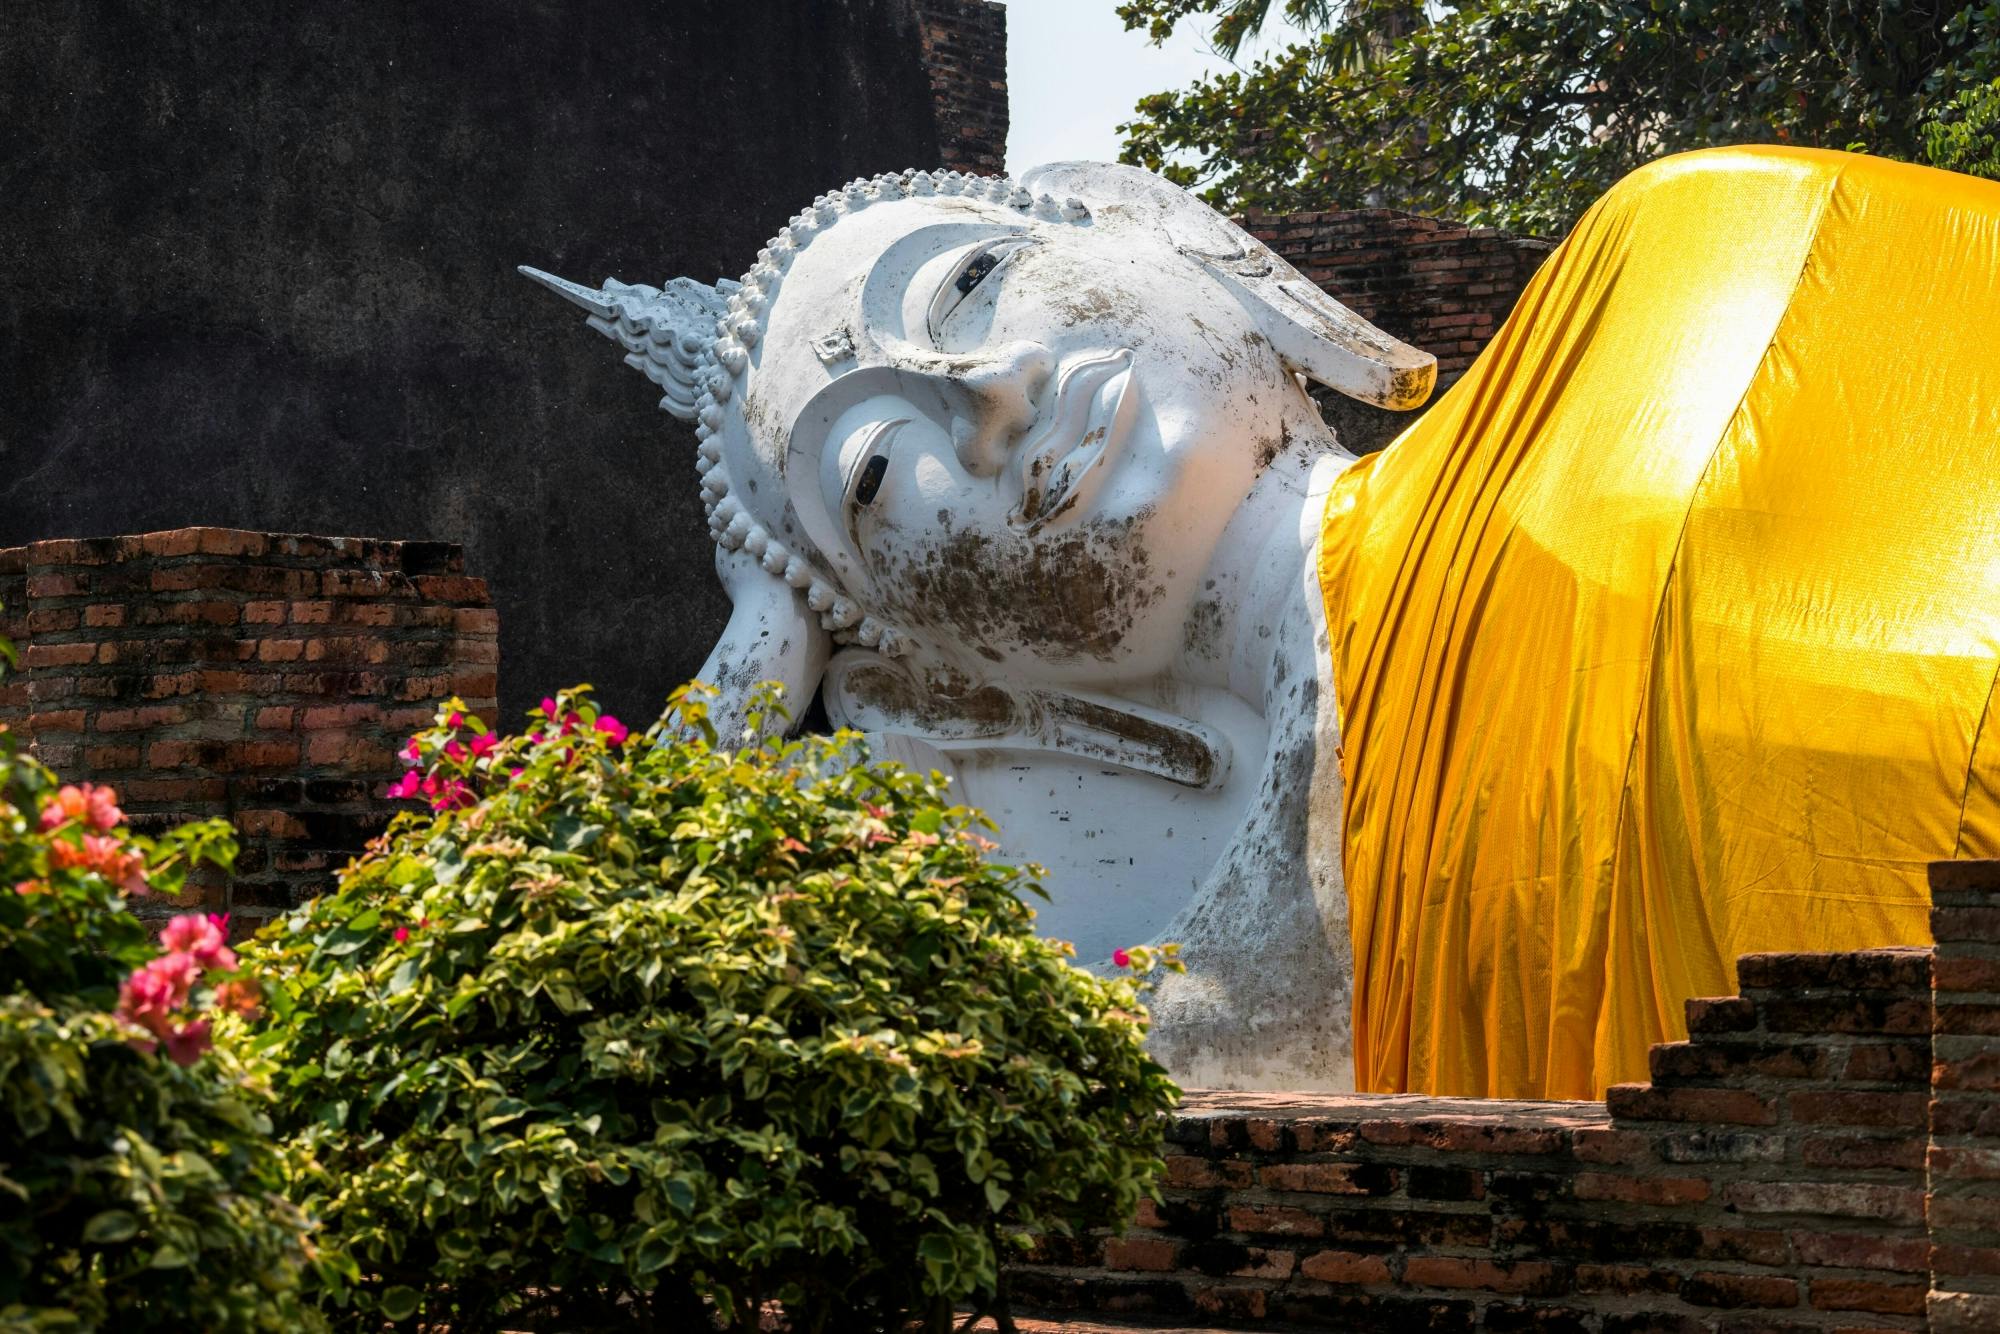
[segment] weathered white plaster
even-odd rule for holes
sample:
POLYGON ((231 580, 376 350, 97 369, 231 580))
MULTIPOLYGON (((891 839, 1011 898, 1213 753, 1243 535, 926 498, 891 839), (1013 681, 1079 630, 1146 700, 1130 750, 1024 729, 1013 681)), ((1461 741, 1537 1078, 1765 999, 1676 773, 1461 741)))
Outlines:
POLYGON ((700 484, 735 613, 702 674, 722 691, 714 716, 738 735, 750 686, 776 678, 800 701, 821 688, 831 717, 869 732, 879 753, 944 771, 999 823, 1005 854, 1046 865, 1053 899, 1041 924, 1094 960, 1149 938, 1180 940, 1190 969, 1159 992, 1154 1046, 1183 1079, 1242 1086, 1345 1087, 1351 1082, 1346 907, 1339 877, 1337 728, 1314 570, 1321 500, 1348 462, 1304 390, 1309 379, 1372 403, 1411 407, 1428 395, 1435 364, 1345 311, 1257 241, 1185 193, 1136 168, 1067 162, 1001 181, 916 171, 856 182, 818 200, 772 240, 740 284, 582 287, 524 269, 578 305, 663 392, 662 408, 697 425, 700 484))

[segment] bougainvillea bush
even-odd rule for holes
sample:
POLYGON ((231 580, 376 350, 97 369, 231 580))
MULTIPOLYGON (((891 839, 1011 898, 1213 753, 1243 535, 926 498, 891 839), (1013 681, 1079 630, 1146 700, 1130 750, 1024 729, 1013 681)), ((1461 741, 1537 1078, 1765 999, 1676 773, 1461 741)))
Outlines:
POLYGON ((0 1331, 291 1330, 318 1328, 317 1316, 300 1302, 305 1235, 299 1211, 279 1193, 280 1173, 259 1094, 227 1055, 210 1052, 212 1029, 254 1006, 254 984, 240 974, 220 920, 189 913, 172 921, 157 946, 125 905, 128 896, 175 893, 198 861, 226 865, 235 850, 227 823, 189 824, 154 841, 131 833, 111 788, 61 785, 0 727, 0 1331))
POLYGON ((329 1296, 356 1330, 420 1315, 463 1331, 557 1321, 562 1328, 753 1328, 759 1307, 778 1301, 799 1329, 900 1329, 906 1312, 933 1322, 955 1302, 992 1302, 1003 1256, 1025 1233, 1123 1224, 1151 1185, 1172 1084, 1142 1049, 1141 972, 1161 961, 1150 951, 1130 951, 1134 975, 1104 980, 1071 966, 1066 947, 1033 935, 1025 873, 985 862, 976 816, 947 802, 936 781, 864 759, 853 734, 729 749, 709 733, 699 695, 680 695, 658 727, 630 735, 578 692, 544 702, 529 736, 501 740, 453 708, 407 752, 419 768, 394 790, 431 808, 407 814, 323 897, 259 939, 254 951, 275 1018, 261 1045, 278 1070, 299 1200, 325 1224, 320 1241, 346 1268, 329 1296))

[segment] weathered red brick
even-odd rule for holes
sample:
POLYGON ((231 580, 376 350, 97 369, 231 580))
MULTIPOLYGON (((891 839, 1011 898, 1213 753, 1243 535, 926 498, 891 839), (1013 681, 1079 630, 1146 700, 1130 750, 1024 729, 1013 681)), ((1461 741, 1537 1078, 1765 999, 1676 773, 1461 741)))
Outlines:
POLYGON ((1921 1133, 1901 1136, 1816 1136, 1803 1140, 1799 1146, 1800 1162, 1809 1167, 1851 1171, 1884 1168, 1912 1171, 1922 1170, 1927 1143, 1921 1133))
POLYGON ((1873 1233, 1833 1233, 1814 1231, 1792 1231, 1789 1235, 1793 1251, 1801 1265, 1914 1273, 1925 1271, 1929 1262, 1929 1241, 1923 1237, 1909 1238, 1884 1237, 1873 1233))
POLYGON ((247 810, 238 812, 232 819, 239 833, 245 838, 268 838, 297 839, 307 836, 307 829, 293 814, 280 810, 247 810))
POLYGON ((1198 1189, 1220 1187, 1241 1189, 1254 1183, 1254 1167, 1249 1163, 1233 1159, 1216 1161, 1185 1155, 1168 1155, 1165 1160, 1165 1184, 1171 1187, 1198 1189))
POLYGON ((185 722, 190 715, 187 707, 180 705, 149 705, 143 707, 118 710, 100 710, 92 720, 92 729, 100 733, 161 728, 185 722))
POLYGON ((88 591, 90 586, 89 576, 77 573, 64 573, 47 572, 31 575, 26 579, 25 588, 26 596, 30 599, 54 598, 79 595, 88 591))
POLYGON ((1265 1189, 1367 1196, 1385 1195, 1394 1189, 1396 1177, 1392 1170, 1380 1164, 1311 1162, 1273 1164, 1259 1169, 1258 1177, 1265 1189))
POLYGON ((1724 1187, 1723 1199, 1731 1206, 1748 1213, 1767 1214, 1784 1213, 1867 1219, 1900 1223, 1921 1222, 1924 1216, 1924 1192, 1918 1188, 1854 1182, 1737 1182, 1724 1187))
POLYGON ((309 707, 303 711, 300 721, 301 726, 308 729, 351 727, 371 723, 379 723, 382 719, 382 710, 379 704, 363 702, 309 707))
MULTIPOLYGON (((83 763, 92 775, 100 775, 137 767, 140 760, 140 746, 128 744, 115 744, 84 747, 82 754, 83 763)), ((50 748, 43 747, 43 759, 53 767, 62 767, 53 757, 50 748)))
POLYGON ((1197 1288, 1193 1294, 1194 1305, 1202 1314, 1236 1320, 1261 1320, 1267 1312, 1268 1292, 1260 1287, 1218 1285, 1197 1288))
POLYGON ((1382 1256, 1335 1250, 1324 1250, 1302 1257, 1298 1271, 1305 1277, 1319 1281, 1342 1285, 1358 1285, 1387 1283, 1390 1278, 1387 1262, 1382 1256))
POLYGON ((1716 1271, 1703 1271, 1687 1275, 1680 1284, 1679 1296, 1692 1305, 1728 1308, 1789 1308, 1799 1305, 1798 1281, 1788 1277, 1727 1273, 1716 1271))
POLYGON ((1404 1285, 1475 1289, 1508 1294, 1543 1294, 1560 1289, 1559 1272, 1553 1264, 1542 1261, 1496 1261, 1450 1256, 1414 1255, 1405 1260, 1402 1276, 1404 1285))
POLYGON ((1577 1174, 1573 1183, 1574 1196, 1581 1200, 1603 1200, 1656 1205, 1678 1205, 1699 1203, 1709 1198, 1712 1189, 1706 1180, 1695 1178, 1655 1176, 1623 1176, 1593 1172, 1577 1174))
POLYGON ((1882 1127, 1920 1127, 1924 1126, 1929 1097, 1927 1092, 1816 1091, 1794 1092, 1787 1097, 1787 1109, 1792 1121, 1804 1124, 1833 1124, 1882 1127))
POLYGON ((32 634, 62 633, 76 629, 80 625, 81 613, 77 608, 52 609, 48 608, 31 608, 26 617, 28 631, 32 634))
POLYGON ((1108 1238, 1103 1246, 1103 1265, 1113 1270, 1164 1272, 1174 1270, 1179 1258, 1180 1244, 1168 1238, 1132 1236, 1108 1238))
POLYGON ((1778 1117, 1776 1101, 1746 1090, 1697 1088, 1658 1089, 1646 1084, 1620 1084, 1610 1088, 1606 1102, 1614 1118, 1621 1120, 1657 1120, 1762 1125, 1774 1124, 1778 1117))
POLYGON ((1326 1223, 1321 1217, 1297 1208, 1271 1205, 1234 1205, 1227 1210, 1229 1229, 1240 1233, 1308 1237, 1323 1235, 1326 1223))
POLYGON ((97 655, 98 645, 92 642, 67 644, 30 643, 21 655, 23 667, 29 671, 75 666, 91 663, 97 655))
POLYGON ((1924 1312, 1928 1283, 1896 1283, 1850 1278, 1813 1278, 1809 1286, 1810 1303, 1815 1309, 1863 1311, 1875 1313, 1916 1315, 1924 1312))

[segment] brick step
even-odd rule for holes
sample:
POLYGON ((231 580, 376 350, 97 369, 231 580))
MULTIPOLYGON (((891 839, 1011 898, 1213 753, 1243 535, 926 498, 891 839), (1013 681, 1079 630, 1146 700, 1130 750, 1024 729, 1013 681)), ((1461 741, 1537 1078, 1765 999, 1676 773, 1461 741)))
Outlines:
MULTIPOLYGON (((1840 1042, 1861 1037, 1922 1038, 1930 1033, 1930 950, 1918 948, 1882 948, 1841 954, 1775 953, 1742 955, 1738 968, 1741 995, 1690 999, 1685 1008, 1691 1042, 1699 1048, 1720 1042, 1751 1043, 1770 1048, 1774 1043, 1840 1042)), ((1699 1061, 1703 1058, 1674 1056, 1668 1062, 1699 1061)))
POLYGON ((1923 947, 1891 947, 1839 953, 1758 953, 1739 956, 1738 983, 1745 997, 1755 999, 1759 993, 1792 993, 1809 990, 1928 992, 1931 950, 1923 947))

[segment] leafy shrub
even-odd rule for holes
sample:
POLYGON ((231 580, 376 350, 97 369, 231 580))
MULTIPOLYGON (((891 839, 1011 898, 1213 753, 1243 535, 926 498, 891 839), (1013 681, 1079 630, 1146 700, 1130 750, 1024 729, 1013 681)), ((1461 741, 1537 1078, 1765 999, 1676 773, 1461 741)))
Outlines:
POLYGON ((1961 92, 1923 126, 1927 158, 1934 165, 1992 179, 2000 179, 2000 78, 1990 83, 1961 92))
POLYGON ((61 787, 0 728, 0 1331, 295 1330, 319 1327, 316 1314, 299 1303, 304 1239, 299 1213, 278 1192, 278 1162, 258 1097, 227 1057, 205 1056, 215 1002, 244 1009, 249 995, 215 921, 189 914, 168 927, 168 951, 156 952, 144 925, 125 909, 125 893, 176 893, 193 863, 226 864, 235 852, 227 823, 212 821, 182 827, 156 841, 130 834, 110 788, 61 787))
MULTIPOLYGON (((1123 1223, 1150 1187, 1173 1085, 1143 1051, 1139 980, 1097 978, 1067 963, 1068 948, 1033 935, 1023 872, 984 863, 974 814, 946 804, 935 781, 858 757, 853 734, 732 750, 716 746, 698 697, 678 696, 659 727, 633 736, 575 694, 544 702, 536 735, 501 741, 455 711, 408 752, 428 770, 393 790, 430 798, 431 815, 404 814, 328 895, 254 943, 275 1019, 259 1044, 276 1063, 299 1200, 321 1220, 351 1328, 422 1314, 467 1332, 558 1311, 566 1327, 704 1327, 715 1316, 752 1329, 761 1303, 782 1300, 800 1329, 899 1328, 905 1311, 934 1318, 954 1300, 992 1300, 1004 1251, 1027 1233, 1123 1223)), ((1138 972, 1157 956, 1131 951, 1138 972)))

